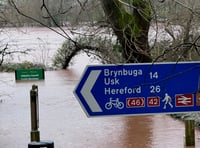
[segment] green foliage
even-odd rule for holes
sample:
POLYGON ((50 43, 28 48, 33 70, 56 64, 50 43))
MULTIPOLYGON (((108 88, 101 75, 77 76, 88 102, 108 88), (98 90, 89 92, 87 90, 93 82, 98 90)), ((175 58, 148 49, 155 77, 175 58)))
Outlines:
POLYGON ((5 63, 0 66, 0 71, 3 72, 12 72, 16 70, 17 69, 24 69, 39 68, 44 68, 45 70, 45 66, 42 64, 36 64, 26 61, 22 63, 5 63))
POLYGON ((92 57, 102 62, 103 63, 119 63, 124 61, 124 59, 122 57, 122 48, 120 44, 116 41, 112 41, 112 39, 107 37, 103 37, 97 36, 96 37, 92 36, 81 36, 77 38, 76 41, 79 45, 78 46, 71 42, 72 41, 67 40, 63 43, 62 47, 58 49, 53 59, 53 66, 55 66, 57 68, 65 68, 63 67, 70 64, 65 62, 71 62, 71 58, 72 58, 76 55, 81 51, 87 53, 88 56, 94 55, 92 57))
POLYGON ((57 68, 62 68, 64 67, 66 63, 66 59, 68 58, 71 53, 72 55, 72 53, 75 49, 75 47, 71 41, 70 40, 66 40, 62 45, 62 47, 57 50, 54 56, 53 61, 53 66, 57 68))

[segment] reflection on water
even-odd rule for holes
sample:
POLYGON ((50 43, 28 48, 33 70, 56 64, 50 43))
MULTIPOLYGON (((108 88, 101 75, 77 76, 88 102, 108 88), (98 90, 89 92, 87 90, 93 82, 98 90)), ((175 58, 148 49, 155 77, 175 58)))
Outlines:
POLYGON ((176 147, 183 147, 184 139, 184 123, 180 121, 176 120, 171 120, 171 117, 167 116, 164 116, 158 115, 154 117, 155 119, 153 122, 152 127, 154 130, 152 134, 153 140, 153 145, 160 145, 161 147, 161 144, 167 148, 176 147))
POLYGON ((153 116, 135 116, 133 117, 125 117, 124 120, 125 124, 126 122, 124 129, 124 133, 123 135, 124 137, 122 141, 123 141, 124 145, 126 145, 127 148, 148 148, 151 146, 152 134, 152 127, 151 129, 152 121, 153 116))

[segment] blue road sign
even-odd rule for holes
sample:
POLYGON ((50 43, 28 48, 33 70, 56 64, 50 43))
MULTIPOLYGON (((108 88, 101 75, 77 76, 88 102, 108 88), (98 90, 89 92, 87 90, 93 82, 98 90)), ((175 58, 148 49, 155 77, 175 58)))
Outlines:
POLYGON ((84 110, 88 116, 120 115, 133 115, 166 113, 196 112, 200 111, 200 62, 190 62, 188 63, 163 63, 116 65, 103 65, 87 66, 83 75, 81 79, 74 92, 84 110))

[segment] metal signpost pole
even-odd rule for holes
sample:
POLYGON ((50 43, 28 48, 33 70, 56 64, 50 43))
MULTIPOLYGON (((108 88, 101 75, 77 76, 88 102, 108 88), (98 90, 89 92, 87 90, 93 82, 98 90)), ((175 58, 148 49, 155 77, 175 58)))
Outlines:
POLYGON ((195 146, 195 121, 192 119, 188 119, 186 120, 185 121, 185 145, 188 146, 195 146))
POLYGON ((38 98, 38 87, 35 85, 33 85, 31 90, 30 92, 31 112, 31 141, 40 141, 40 133, 38 129, 39 127, 39 113, 38 98))
POLYGON ((39 110, 38 93, 38 86, 34 85, 32 85, 32 88, 30 92, 30 99, 31 115, 31 143, 28 144, 28 148, 39 148, 43 147, 50 148, 54 148, 54 142, 49 140, 47 141, 40 141, 40 133, 38 129, 39 127, 39 110))

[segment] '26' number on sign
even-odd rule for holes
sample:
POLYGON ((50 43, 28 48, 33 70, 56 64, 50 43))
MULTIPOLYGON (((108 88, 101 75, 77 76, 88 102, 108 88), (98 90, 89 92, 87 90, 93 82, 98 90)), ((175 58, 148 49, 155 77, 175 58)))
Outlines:
POLYGON ((150 88, 150 93, 159 93, 161 91, 161 87, 159 85, 153 86, 155 85, 151 85, 150 88))

